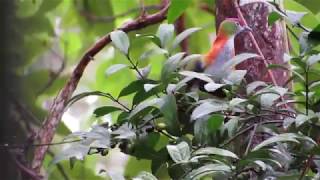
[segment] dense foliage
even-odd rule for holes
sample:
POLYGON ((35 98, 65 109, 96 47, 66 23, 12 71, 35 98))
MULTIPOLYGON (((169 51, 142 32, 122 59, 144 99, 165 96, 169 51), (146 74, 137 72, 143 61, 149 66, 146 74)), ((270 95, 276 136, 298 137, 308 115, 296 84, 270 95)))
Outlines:
MULTIPOLYGON (((201 12, 202 18, 193 17, 192 13, 201 13, 198 9, 190 5, 201 2, 188 0, 182 5, 173 1, 168 13, 168 23, 173 23, 184 11, 190 28, 175 36, 175 25, 165 23, 142 31, 128 34, 118 30, 111 32, 111 38, 115 51, 111 60, 99 64, 95 81, 88 83, 91 90, 76 94, 69 102, 71 108, 84 98, 95 96, 107 99, 98 103, 100 107, 94 108, 92 118, 96 123, 87 122, 91 127, 89 131, 82 130, 71 133, 62 124, 57 133, 69 144, 66 149, 58 151, 53 160, 48 158, 49 169, 62 160, 69 160, 72 167, 82 163, 73 164, 79 159, 90 158, 94 154, 100 154, 97 159, 107 156, 112 156, 112 151, 119 148, 122 152, 135 158, 148 161, 134 163, 131 167, 146 163, 152 168, 142 168, 126 175, 140 179, 195 179, 203 177, 215 177, 219 179, 246 179, 253 177, 275 179, 301 179, 305 176, 311 179, 319 179, 319 133, 320 71, 319 26, 313 23, 318 21, 320 15, 317 2, 314 7, 306 1, 301 0, 286 2, 286 7, 310 12, 309 14, 292 11, 282 11, 273 1, 269 4, 273 11, 269 14, 269 26, 281 19, 286 20, 289 29, 292 48, 291 54, 285 54, 284 58, 290 63, 292 68, 279 64, 269 66, 270 69, 282 68, 292 74, 287 84, 293 84, 293 89, 277 86, 261 81, 247 83, 244 79, 247 72, 243 70, 233 70, 236 65, 258 55, 250 53, 239 54, 222 67, 222 71, 214 77, 203 73, 191 71, 189 65, 201 58, 200 54, 180 52, 179 44, 190 35, 190 48, 192 53, 202 53, 207 49, 209 42, 204 34, 213 30, 203 26, 213 22, 212 15, 201 12), (110 117, 109 122, 102 119, 106 116, 110 117), (137 175, 136 171, 144 170, 137 175)), ((101 23, 97 17, 114 16, 112 9, 118 14, 126 12, 129 8, 139 4, 135 1, 104 0, 107 5, 101 8, 100 1, 65 1, 62 6, 60 0, 53 0, 48 3, 38 1, 30 7, 19 4, 18 14, 27 22, 37 23, 41 21, 41 26, 34 30, 31 25, 25 28, 28 33, 25 37, 26 42, 32 41, 34 45, 26 47, 26 59, 33 60, 43 50, 57 38, 59 49, 64 49, 65 58, 73 60, 99 36, 111 31, 127 19, 121 17, 113 21, 101 23), (62 31, 50 29, 52 17, 62 12, 64 15, 59 18, 62 31), (42 15, 57 7, 53 14, 42 15), (75 26, 82 31, 74 30, 75 26)), ((65 78, 60 78, 40 95, 29 89, 46 76, 45 83, 50 76, 44 69, 37 70, 42 63, 32 63, 26 73, 26 99, 43 99, 55 93, 60 87, 65 78)), ((145 1, 145 5, 155 5, 159 1, 145 1)), ((200 1, 211 5, 214 1, 200 1)), ((55 50, 50 51, 50 56, 55 56, 55 50)), ((35 106, 39 115, 44 113, 35 106)), ((132 15, 124 15, 123 17, 135 17, 132 15)))

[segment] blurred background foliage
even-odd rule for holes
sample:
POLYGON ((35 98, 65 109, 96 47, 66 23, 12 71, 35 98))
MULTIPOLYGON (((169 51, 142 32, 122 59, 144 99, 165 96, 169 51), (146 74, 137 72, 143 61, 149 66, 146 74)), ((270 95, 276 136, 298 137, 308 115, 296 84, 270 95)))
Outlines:
MULTIPOLYGON (((21 48, 19 53, 20 61, 13 72, 20 78, 20 88, 22 100, 38 121, 34 125, 39 125, 44 119, 48 111, 49 106, 54 97, 63 86, 86 49, 93 45, 95 41, 125 23, 139 16, 142 1, 148 13, 157 12, 161 6, 160 0, 16 0, 16 14, 18 21, 15 31, 22 36, 18 36, 21 48)), ((66 176, 70 179, 105 179, 106 174, 102 171, 106 170, 113 177, 120 173, 128 177, 136 176, 141 170, 150 171, 150 161, 132 158, 117 151, 105 157, 98 155, 89 156, 81 163, 76 163, 72 170, 67 160, 57 166, 49 166, 52 156, 48 155, 45 160, 45 166, 51 180, 62 179, 66 176), (61 169, 63 169, 67 175, 63 175, 61 169)), ((95 57, 86 70, 77 89, 75 94, 87 91, 102 91, 117 96, 122 88, 126 86, 135 79, 135 75, 129 70, 125 70, 107 77, 105 73, 106 69, 112 64, 127 63, 124 56, 118 51, 109 45, 95 57)), ((211 40, 215 35, 215 26, 214 8, 215 0, 193 0, 184 13, 185 23, 185 28, 196 27, 204 28, 189 38, 189 52, 201 54, 208 50, 211 40), (203 9, 207 6, 211 12, 203 9)), ((55 143, 61 141, 63 137, 74 131, 90 129, 92 124, 111 121, 119 114, 115 113, 111 114, 114 118, 109 117, 95 118, 92 113, 95 108, 110 103, 106 98, 89 97, 77 102, 66 111, 54 139, 55 143)), ((318 0, 284 0, 285 8, 290 10, 308 12, 302 21, 305 26, 312 29, 320 22, 320 8, 318 0)), ((148 39, 134 37, 137 33, 150 34, 155 34, 158 24, 139 31, 129 33, 132 44, 131 55, 136 59, 140 57, 143 52, 155 46, 148 39)), ((140 64, 141 68, 150 62, 152 66, 150 77, 158 77, 164 59, 163 55, 153 55, 140 64)), ((298 53, 298 42, 291 37, 291 44, 298 53)), ((52 146, 50 151, 54 153, 61 150, 62 146, 52 146)), ((126 96, 122 102, 129 101, 134 96, 126 96)), ((297 28, 293 28, 296 33, 301 31, 297 28)))

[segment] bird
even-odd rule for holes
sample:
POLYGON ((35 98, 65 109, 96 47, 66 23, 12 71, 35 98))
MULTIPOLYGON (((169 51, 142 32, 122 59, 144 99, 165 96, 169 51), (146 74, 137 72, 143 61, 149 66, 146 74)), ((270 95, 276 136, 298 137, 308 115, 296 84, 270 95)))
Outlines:
MULTIPOLYGON (((206 74, 211 75, 215 80, 215 77, 222 78, 218 76, 220 75, 222 70, 222 66, 228 61, 232 59, 235 55, 235 51, 234 40, 236 36, 243 32, 248 31, 252 31, 249 27, 245 25, 237 18, 227 18, 223 21, 222 21, 218 29, 216 39, 213 41, 209 51, 202 55, 200 59, 198 59, 190 64, 188 64, 187 70, 192 70, 196 72, 202 72, 206 74)), ((202 82, 201 85, 202 86, 204 82, 202 82)))
POLYGON ((216 38, 213 42, 209 51, 203 56, 204 62, 204 72, 208 74, 213 75, 220 71, 222 66, 229 60, 233 58, 235 56, 235 52, 234 41, 235 37, 241 33, 247 31, 251 31, 251 29, 247 26, 243 25, 239 19, 235 18, 227 18, 220 24, 216 38))

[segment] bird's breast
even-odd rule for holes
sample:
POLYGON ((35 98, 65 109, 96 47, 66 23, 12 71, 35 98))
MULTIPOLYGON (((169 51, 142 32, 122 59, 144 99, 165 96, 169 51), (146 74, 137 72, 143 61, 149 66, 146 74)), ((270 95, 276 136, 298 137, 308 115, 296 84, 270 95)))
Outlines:
POLYGON ((234 38, 230 38, 221 48, 221 49, 211 61, 212 63, 207 66, 205 70, 205 73, 209 74, 214 75, 220 72, 223 65, 223 64, 229 60, 234 57, 234 38))

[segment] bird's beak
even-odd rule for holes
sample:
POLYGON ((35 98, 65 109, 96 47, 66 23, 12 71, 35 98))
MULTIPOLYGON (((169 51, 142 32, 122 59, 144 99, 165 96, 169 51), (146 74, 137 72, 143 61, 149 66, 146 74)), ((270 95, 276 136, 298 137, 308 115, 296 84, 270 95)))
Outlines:
POLYGON ((242 32, 252 32, 252 29, 248 26, 243 26, 242 32))

